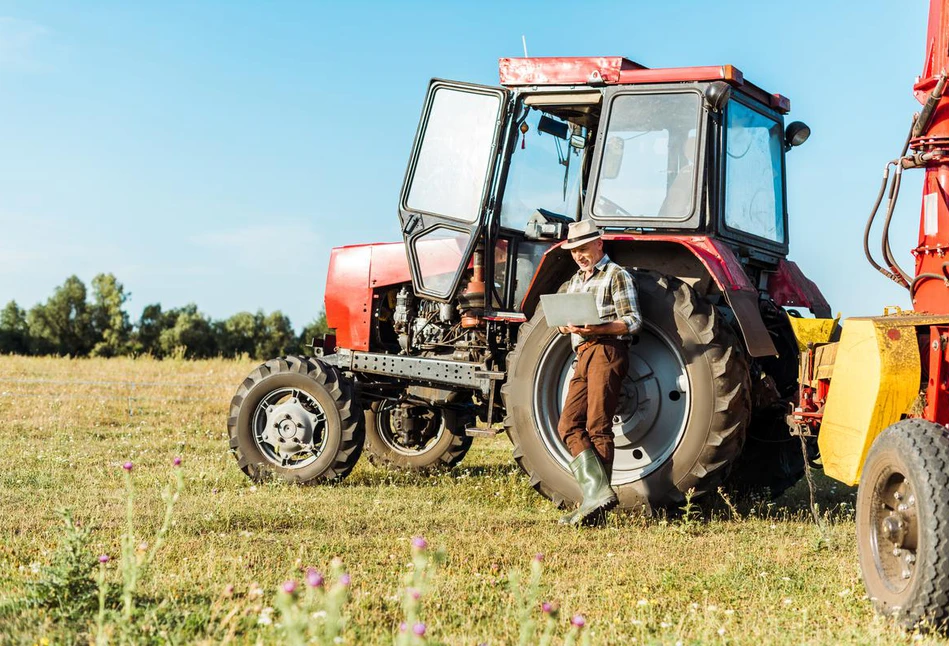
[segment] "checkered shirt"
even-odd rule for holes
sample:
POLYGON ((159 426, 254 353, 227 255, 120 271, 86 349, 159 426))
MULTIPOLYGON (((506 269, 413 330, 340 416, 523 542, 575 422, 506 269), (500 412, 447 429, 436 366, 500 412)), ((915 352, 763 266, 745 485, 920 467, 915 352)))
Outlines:
MULTIPOLYGON (((594 267, 589 279, 584 280, 583 272, 579 269, 560 290, 567 293, 594 292, 598 312, 603 322, 622 320, 626 325, 628 333, 617 337, 625 340, 640 329, 642 322, 634 280, 626 269, 610 260, 605 254, 594 267)), ((574 348, 588 338, 577 334, 571 334, 571 341, 574 348)))

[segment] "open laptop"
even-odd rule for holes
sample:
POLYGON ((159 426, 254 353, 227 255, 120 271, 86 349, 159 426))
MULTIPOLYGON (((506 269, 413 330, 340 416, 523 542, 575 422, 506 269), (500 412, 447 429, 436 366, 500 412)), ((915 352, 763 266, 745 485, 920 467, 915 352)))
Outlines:
POLYGON ((596 306, 595 295, 591 292, 547 294, 540 296, 548 326, 565 326, 572 325, 580 327, 587 325, 597 325, 603 322, 600 317, 596 306))

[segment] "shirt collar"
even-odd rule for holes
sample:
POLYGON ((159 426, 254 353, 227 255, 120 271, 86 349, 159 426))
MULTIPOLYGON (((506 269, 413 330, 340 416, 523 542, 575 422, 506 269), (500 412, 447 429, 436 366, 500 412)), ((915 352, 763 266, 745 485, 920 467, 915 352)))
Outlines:
MULTIPOLYGON (((605 252, 603 256, 594 266, 590 274, 591 279, 597 272, 605 270, 606 266, 612 261, 605 252)), ((582 269, 578 269, 577 274, 576 274, 579 278, 584 279, 584 273, 582 269)))

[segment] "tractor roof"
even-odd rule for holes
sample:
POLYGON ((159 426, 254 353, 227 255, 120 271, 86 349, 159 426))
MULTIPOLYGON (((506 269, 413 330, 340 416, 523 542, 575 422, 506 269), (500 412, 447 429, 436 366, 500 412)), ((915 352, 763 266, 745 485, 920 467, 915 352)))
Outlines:
POLYGON ((500 83, 508 87, 531 86, 588 85, 592 86, 688 82, 723 80, 782 113, 790 111, 790 100, 779 94, 771 94, 745 80, 740 70, 730 65, 715 66, 651 69, 623 57, 536 57, 532 58, 500 58, 499 63, 500 83))

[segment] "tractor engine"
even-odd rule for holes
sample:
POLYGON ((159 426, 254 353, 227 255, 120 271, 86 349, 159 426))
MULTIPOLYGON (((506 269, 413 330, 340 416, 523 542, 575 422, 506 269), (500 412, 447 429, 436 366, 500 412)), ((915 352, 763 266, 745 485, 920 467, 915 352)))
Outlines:
POLYGON ((396 295, 392 318, 393 331, 398 335, 398 341, 402 354, 430 356, 440 356, 458 361, 478 361, 486 347, 485 336, 483 330, 463 327, 457 307, 450 303, 440 303, 415 297, 408 286, 403 286, 396 295))

